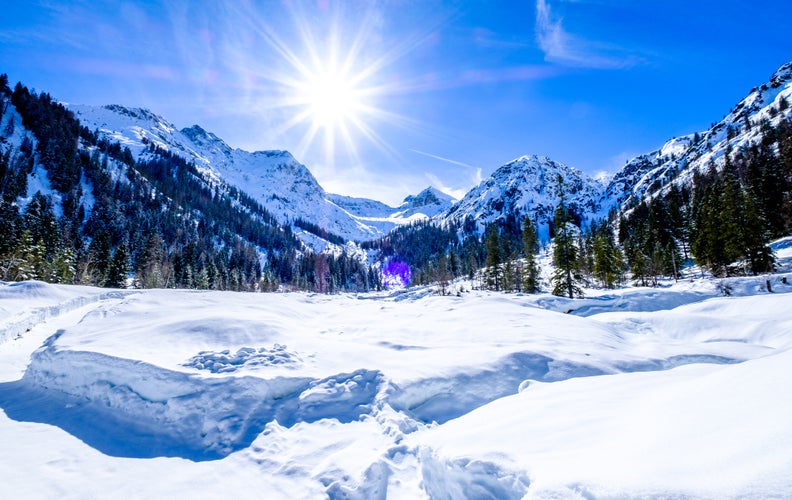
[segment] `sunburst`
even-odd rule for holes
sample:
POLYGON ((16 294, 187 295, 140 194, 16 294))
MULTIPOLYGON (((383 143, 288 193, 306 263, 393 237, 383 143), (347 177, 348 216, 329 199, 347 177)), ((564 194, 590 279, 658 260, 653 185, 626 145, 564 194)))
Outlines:
POLYGON ((412 123, 401 115, 380 108, 379 101, 385 97, 403 90, 399 86, 381 83, 381 71, 408 51, 405 47, 399 47, 377 57, 366 54, 372 34, 371 23, 363 22, 350 40, 341 40, 338 25, 334 25, 327 36, 319 37, 302 15, 295 14, 299 37, 298 43, 285 44, 272 30, 265 30, 264 34, 270 44, 286 63, 285 69, 268 76, 278 84, 281 96, 279 106, 289 109, 291 116, 279 130, 282 135, 293 129, 305 129, 296 150, 301 156, 317 142, 323 142, 326 161, 333 163, 337 154, 343 152, 358 161, 357 143, 362 139, 396 157, 395 151, 375 132, 373 124, 378 121, 386 121, 390 124, 403 125, 412 123))

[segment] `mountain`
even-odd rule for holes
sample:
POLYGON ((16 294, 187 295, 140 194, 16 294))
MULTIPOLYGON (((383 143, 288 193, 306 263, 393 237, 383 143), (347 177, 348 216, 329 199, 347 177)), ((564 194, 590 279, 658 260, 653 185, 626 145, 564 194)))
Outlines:
POLYGON ((540 236, 548 239, 548 228, 553 219, 555 209, 559 201, 557 189, 557 180, 559 176, 564 180, 564 190, 568 205, 572 211, 580 217, 587 218, 600 211, 604 186, 593 178, 578 170, 545 157, 533 156, 523 156, 504 165, 466 194, 460 201, 438 218, 444 222, 452 222, 460 226, 464 225, 466 220, 473 219, 481 230, 485 225, 504 219, 509 213, 530 214, 534 218, 540 231, 540 236))
MULTIPOLYGON (((217 180, 226 182, 238 188, 256 200, 282 224, 291 224, 298 220, 305 221, 345 240, 367 241, 382 236, 398 225, 411 222, 426 207, 426 216, 431 216, 448 206, 447 197, 441 193, 433 196, 417 195, 415 204, 406 209, 389 207, 373 200, 345 197, 326 193, 306 166, 297 161, 289 152, 280 150, 251 152, 230 147, 220 138, 197 125, 179 130, 166 119, 148 110, 114 105, 102 106, 68 105, 83 125, 109 139, 130 148, 135 158, 146 158, 148 145, 153 145, 193 162, 200 171, 217 180)), ((314 238, 303 238, 309 243, 314 244, 314 238)))
POLYGON ((771 127, 777 127, 781 121, 792 118, 792 61, 780 67, 767 82, 755 88, 721 120, 705 131, 671 139, 659 149, 632 159, 613 177, 606 190, 603 204, 626 208, 656 194, 671 184, 684 185, 690 183, 695 172, 705 173, 711 163, 717 166, 723 165, 726 151, 735 152, 763 141, 771 127))
MULTIPOLYGON (((58 257, 83 267, 64 280, 106 285, 108 261, 126 244, 130 260, 140 271, 142 262, 156 263, 165 286, 242 288, 257 289, 261 282, 325 291, 341 282, 346 289, 367 289, 378 282, 371 269, 361 269, 354 277, 332 258, 353 256, 362 263, 398 258, 416 268, 419 282, 435 280, 443 255, 464 256, 463 263, 449 258, 453 273, 471 273, 483 265, 486 252, 480 240, 468 237, 492 223, 503 223, 512 238, 517 217, 531 216, 546 242, 558 201, 558 177, 562 179, 567 204, 580 224, 600 218, 614 210, 629 211, 647 199, 662 199, 671 185, 690 189, 696 174, 719 169, 730 151, 742 189, 752 195, 753 212, 772 221, 773 235, 785 235, 792 226, 788 181, 792 176, 792 140, 789 101, 792 97, 792 63, 782 66, 768 82, 756 88, 709 130, 672 139, 656 150, 632 159, 606 183, 547 157, 523 156, 503 165, 457 202, 431 187, 393 207, 374 200, 328 194, 307 167, 283 150, 249 152, 229 147, 221 138, 197 125, 179 130, 164 118, 148 110, 112 105, 100 107, 73 105, 67 109, 45 93, 37 94, 18 84, 12 92, 5 78, 0 87, 0 196, 0 223, 4 240, 0 242, 0 258, 8 262, 36 262, 50 280, 56 271, 42 264, 58 257), (340 275, 325 281, 325 264, 340 275), (350 253, 339 249, 352 239, 366 244, 346 246, 350 253), (42 243, 45 259, 35 257, 42 243), (149 241, 151 235, 159 236, 161 241, 149 241)), ((684 232, 682 211, 701 214, 677 199, 675 227, 664 227, 665 233, 684 232)), ((725 200, 708 200, 708 214, 717 214, 725 200)), ((653 239, 642 238, 642 254, 652 254, 653 239)), ((630 225, 640 234, 660 235, 642 230, 639 216, 630 225)), ((22 277, 27 271, 19 266, 5 276, 22 277)), ((700 183, 716 180, 717 175, 704 175, 700 183)), ((658 211, 650 222, 664 221, 658 211)), ((743 202, 734 197, 733 208, 743 202)), ((124 268, 121 261, 115 280, 124 268)))
POLYGON ((402 225, 404 220, 410 221, 431 218, 446 211, 452 207, 456 199, 430 186, 416 195, 408 195, 398 207, 392 207, 380 202, 364 198, 358 198, 332 194, 328 196, 331 201, 358 217, 362 219, 374 220, 383 219, 394 219, 402 225))
POLYGON ((583 219, 605 217, 610 209, 624 210, 659 193, 672 184, 689 187, 695 172, 705 173, 711 163, 717 167, 723 164, 726 151, 736 152, 762 142, 771 130, 784 120, 792 118, 792 63, 787 63, 779 68, 767 83, 755 88, 721 120, 704 132, 673 138, 656 150, 634 158, 612 176, 606 185, 578 170, 545 157, 525 156, 514 160, 501 167, 466 194, 459 202, 436 217, 443 222, 453 222, 461 226, 468 219, 474 220, 479 230, 488 224, 505 218, 509 213, 530 214, 538 223, 541 237, 547 239, 546 225, 553 219, 553 211, 558 202, 556 191, 556 179, 559 174, 564 179, 568 202, 573 211, 583 219))

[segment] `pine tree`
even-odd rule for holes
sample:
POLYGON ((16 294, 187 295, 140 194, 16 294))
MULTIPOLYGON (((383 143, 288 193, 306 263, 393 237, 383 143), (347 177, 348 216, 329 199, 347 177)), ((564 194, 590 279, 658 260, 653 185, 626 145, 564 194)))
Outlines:
POLYGON ((715 264, 724 269, 731 263, 744 257, 744 241, 742 216, 744 211, 742 192, 738 181, 733 172, 724 169, 723 176, 723 188, 718 199, 718 226, 722 243, 722 256, 715 264))
POLYGON ((604 288, 614 288, 620 278, 623 265, 623 258, 621 252, 615 243, 612 228, 607 224, 603 224, 595 233, 593 241, 592 250, 594 261, 593 272, 594 276, 604 288))
POLYGON ((575 243, 575 238, 571 223, 572 219, 565 202, 562 176, 557 177, 559 197, 560 201, 556 209, 554 221, 555 233, 554 263, 556 270, 552 279, 554 285, 553 294, 560 296, 567 295, 570 299, 576 296, 582 296, 582 290, 578 284, 582 279, 578 266, 578 249, 575 243))
POLYGON ((109 233, 103 230, 96 232, 88 248, 89 257, 92 265, 93 274, 91 283, 96 285, 103 286, 107 275, 107 271, 111 262, 112 250, 109 233))
POLYGON ((152 233, 146 241, 142 255, 138 258, 137 273, 137 281, 139 287, 146 288, 159 288, 167 286, 163 270, 163 265, 164 243, 161 237, 158 233, 152 233))
POLYGON ((19 281, 41 279, 42 277, 40 273, 43 267, 44 259, 44 249, 41 244, 34 242, 33 238, 29 230, 25 230, 22 234, 17 247, 8 260, 7 264, 6 275, 7 279, 14 281, 19 281))
POLYGON ((744 237, 745 251, 747 260, 751 273, 755 275, 758 273, 773 272, 775 261, 772 250, 769 246, 768 231, 765 230, 765 221, 761 216, 760 212, 753 198, 748 192, 744 192, 744 237))
POLYGON ((498 229, 494 224, 488 229, 488 233, 485 246, 486 248, 486 282, 487 288, 496 291, 501 289, 501 261, 498 229))
POLYGON ((126 288, 127 273, 129 272, 129 255, 127 242, 123 241, 116 249, 107 270, 106 277, 104 281, 104 286, 112 288, 126 288))
POLYGON ((525 265, 523 271, 523 291, 530 293, 534 293, 538 291, 539 285, 539 268, 536 261, 536 254, 539 249, 539 240, 536 228, 530 217, 526 217, 523 222, 523 230, 522 234, 523 242, 523 253, 525 257, 525 265))
POLYGON ((68 246, 61 246, 56 251, 50 265, 50 272, 51 280, 56 283, 73 283, 76 275, 76 255, 73 249, 68 246))

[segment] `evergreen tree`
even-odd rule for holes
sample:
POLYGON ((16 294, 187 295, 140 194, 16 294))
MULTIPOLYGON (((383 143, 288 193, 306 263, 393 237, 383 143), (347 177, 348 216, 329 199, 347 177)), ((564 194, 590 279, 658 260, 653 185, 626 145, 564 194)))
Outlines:
POLYGON ((157 233, 153 233, 149 237, 146 242, 142 255, 139 257, 137 267, 137 285, 143 288, 160 288, 166 286, 166 281, 163 270, 164 243, 161 236, 157 233))
POLYGON ((623 259, 622 254, 615 242, 611 226, 607 224, 602 224, 595 233, 592 246, 592 250, 594 261, 593 272, 594 276, 604 288, 614 288, 616 284, 620 281, 623 264, 623 259))
POLYGON ((106 231, 102 230, 95 234, 88 248, 88 253, 91 266, 91 284, 103 286, 107 275, 107 271, 111 263, 112 249, 110 234, 106 231))
POLYGON ((769 246, 768 232, 764 229, 765 223, 753 198, 749 193, 744 192, 744 231, 746 260, 752 274, 771 272, 774 270, 775 260, 772 250, 769 246))
POLYGON ((129 258, 127 241, 123 241, 116 249, 111 260, 104 283, 104 287, 117 288, 126 288, 126 283, 127 275, 129 271, 129 258))
POLYGON ((557 181, 558 183, 559 203, 556 209, 554 221, 555 232, 553 261, 556 269, 552 278, 554 295, 571 297, 582 296, 582 290, 578 284, 582 279, 578 266, 578 249, 575 243, 575 237, 570 213, 566 205, 562 178, 559 174, 557 181))
POLYGON ((538 291, 539 287, 539 268, 536 259, 536 254, 539 249, 539 240, 536 228, 530 217, 526 217, 523 222, 523 230, 522 234, 523 246, 523 253, 525 257, 525 265, 523 271, 523 290, 529 293, 534 293, 538 291))
POLYGON ((38 243, 34 242, 33 238, 29 230, 24 230, 17 247, 5 264, 5 268, 6 279, 13 281, 21 281, 41 278, 40 272, 42 269, 44 261, 44 248, 38 243))
POLYGON ((486 243, 486 282, 487 288, 496 291, 501 289, 501 262, 500 247, 498 229, 494 224, 488 228, 486 243))
POLYGON ((64 283, 68 284, 73 283, 76 275, 76 255, 73 249, 69 246, 62 246, 57 249, 50 264, 49 276, 51 281, 55 283, 64 283))

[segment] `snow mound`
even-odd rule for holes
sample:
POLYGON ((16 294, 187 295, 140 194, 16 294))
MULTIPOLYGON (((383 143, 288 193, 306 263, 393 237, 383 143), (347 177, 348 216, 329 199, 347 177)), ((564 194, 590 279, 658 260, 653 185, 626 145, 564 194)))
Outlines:
POLYGON ((775 276, 728 279, 732 296, 724 296, 718 281, 682 281, 654 289, 629 288, 591 293, 587 299, 569 301, 549 296, 473 292, 447 297, 427 294, 427 288, 366 295, 265 294, 152 290, 121 293, 36 283, 21 286, 0 285, 0 307, 22 315, 55 304, 52 316, 19 339, 0 344, 0 362, 16 368, 0 371, 0 438, 10 459, 0 467, 0 481, 16 493, 52 498, 65 484, 78 496, 103 496, 110 491, 153 496, 198 492, 198 496, 226 495, 243 484, 266 488, 271 497, 392 498, 698 497, 787 496, 791 491, 792 429, 786 417, 792 409, 785 394, 792 350, 792 322, 786 313, 792 285, 775 276), (96 301, 67 313, 61 305, 79 297, 96 301), (162 477, 155 486, 139 489, 156 471, 162 477), (43 479, 55 467, 58 479, 43 479), (761 286, 770 279, 773 293, 761 286))
POLYGON ((257 349, 248 347, 240 348, 234 355, 227 349, 220 352, 202 351, 188 361, 184 366, 195 368, 199 370, 207 370, 213 373, 226 373, 238 371, 241 367, 281 365, 299 365, 302 361, 296 353, 287 351, 285 346, 277 343, 271 348, 262 347, 257 349))
POLYGON ((89 287, 54 287, 39 281, 13 282, 9 283, 0 281, 0 344, 21 336, 35 326, 50 318, 58 316, 91 303, 114 298, 119 298, 131 292, 110 291, 89 287), (32 302, 35 307, 29 307, 32 302))

